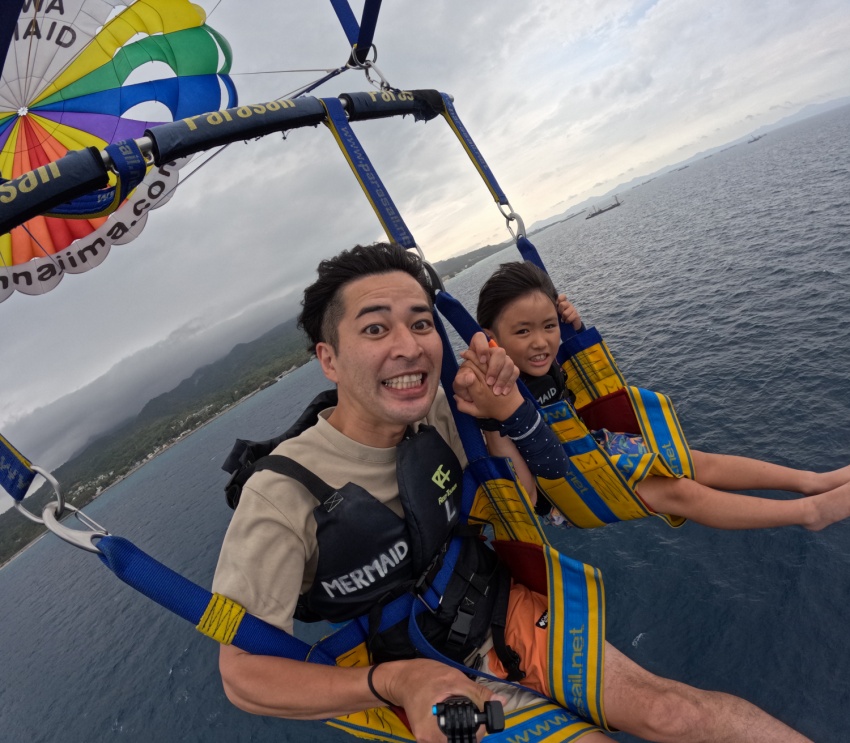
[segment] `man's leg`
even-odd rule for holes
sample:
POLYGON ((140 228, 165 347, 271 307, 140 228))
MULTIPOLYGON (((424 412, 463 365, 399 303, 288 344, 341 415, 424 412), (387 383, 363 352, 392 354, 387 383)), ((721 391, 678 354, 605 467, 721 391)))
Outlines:
POLYGON ((741 699, 725 693, 704 691, 650 674, 606 642, 604 666, 604 704, 606 717, 610 726, 656 743, 800 743, 809 740, 753 705, 741 699))
POLYGON ((683 478, 648 477, 635 488, 643 500, 656 512, 681 516, 710 527, 733 530, 800 525, 810 530, 820 530, 833 523, 850 517, 850 483, 846 483, 830 491, 806 498, 783 500, 750 496, 718 490, 695 481, 683 478))
POLYGON ((828 472, 820 473, 795 469, 745 457, 708 453, 691 450, 696 481, 707 486, 723 490, 781 490, 811 495, 830 491, 850 481, 850 466, 828 472))

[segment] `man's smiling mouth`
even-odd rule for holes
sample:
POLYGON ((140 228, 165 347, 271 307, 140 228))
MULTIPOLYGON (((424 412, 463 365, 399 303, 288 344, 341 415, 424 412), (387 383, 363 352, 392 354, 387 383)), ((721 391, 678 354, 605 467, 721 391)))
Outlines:
POLYGON ((422 384, 424 377, 424 373, 418 373, 414 374, 406 374, 384 380, 383 380, 382 384, 387 387, 395 389, 407 389, 419 386, 422 384))

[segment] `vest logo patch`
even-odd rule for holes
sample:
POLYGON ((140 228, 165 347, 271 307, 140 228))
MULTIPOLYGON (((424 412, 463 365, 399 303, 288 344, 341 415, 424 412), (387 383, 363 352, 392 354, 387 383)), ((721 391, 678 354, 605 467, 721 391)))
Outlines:
POLYGON ((441 490, 446 490, 446 484, 449 480, 451 475, 451 471, 443 471, 443 467, 441 464, 434 473, 431 479, 441 490))
POLYGON ((344 498, 339 492, 335 492, 331 497, 327 499, 323 505, 326 512, 330 512, 341 503, 343 502, 344 498))
POLYGON ((548 626, 548 608, 540 617, 535 624, 538 627, 545 630, 548 626))
POLYGON ((457 515, 457 510, 449 499, 457 489, 457 483, 446 489, 451 476, 451 470, 443 470, 443 465, 441 464, 434 473, 431 479, 444 493, 438 497, 438 505, 445 506, 447 517, 447 522, 451 524, 457 515))
POLYGON ((369 587, 381 578, 385 577, 390 570, 400 564, 408 554, 409 548, 406 541, 400 540, 386 551, 380 554, 371 562, 346 574, 334 579, 330 582, 324 581, 320 583, 330 598, 347 595, 369 587))

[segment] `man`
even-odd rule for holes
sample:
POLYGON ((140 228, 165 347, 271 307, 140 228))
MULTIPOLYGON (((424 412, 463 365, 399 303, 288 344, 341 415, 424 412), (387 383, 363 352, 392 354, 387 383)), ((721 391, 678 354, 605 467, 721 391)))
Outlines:
MULTIPOLYGON (((396 474, 396 447, 426 430, 421 423, 432 425, 462 463, 466 462, 438 380, 443 350, 434 326, 430 291, 418 257, 391 245, 358 247, 320 265, 318 281, 306 290, 300 322, 310 337, 323 372, 337 386, 339 403, 302 435, 283 443, 276 451, 302 464, 339 492, 355 493, 371 508, 369 519, 404 515, 403 478, 396 474), (376 509, 369 496, 385 506, 376 509)), ((321 536, 329 508, 296 479, 266 471, 255 474, 246 486, 222 548, 213 588, 272 624, 290 632, 299 595, 333 613, 341 601, 369 591, 373 575, 342 586, 328 578, 327 561, 338 549, 361 549, 357 511, 351 517, 351 539, 342 545, 321 536)), ((221 646, 220 668, 227 697, 244 711, 295 719, 323 719, 373 708, 389 702, 404 708, 418 741, 445 741, 431 712, 433 704, 453 695, 469 696, 480 708, 495 692, 452 668, 421 658, 396 659, 371 668, 340 668, 245 653, 231 646, 221 646)), ((703 691, 649 674, 608 644, 604 656, 604 707, 609 726, 654 741, 766 741, 780 743, 807 739, 743 700, 721 693, 703 691)), ((466 361, 454 384, 459 407, 479 417, 503 421, 503 433, 522 416, 523 400, 514 386, 516 370, 500 349, 490 349, 481 335, 463 355, 466 361)), ((514 437, 525 442, 549 430, 534 424, 514 437)), ((601 731, 583 736, 585 742, 607 740, 601 731)), ((491 650, 483 661, 492 669, 499 666, 491 650)), ((506 631, 509 645, 519 643, 510 625, 506 631)))

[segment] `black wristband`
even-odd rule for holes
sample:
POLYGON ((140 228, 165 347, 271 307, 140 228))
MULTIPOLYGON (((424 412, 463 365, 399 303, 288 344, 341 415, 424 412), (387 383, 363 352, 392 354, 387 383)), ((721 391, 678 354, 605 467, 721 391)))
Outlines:
POLYGON ((380 701, 387 706, 395 706, 393 703, 382 696, 376 690, 372 679, 374 672, 381 663, 377 663, 371 667, 367 676, 367 682, 370 692, 380 701))
POLYGON ((501 422, 495 419, 491 418, 477 418, 476 421, 480 430, 487 431, 500 431, 501 427, 501 422))

